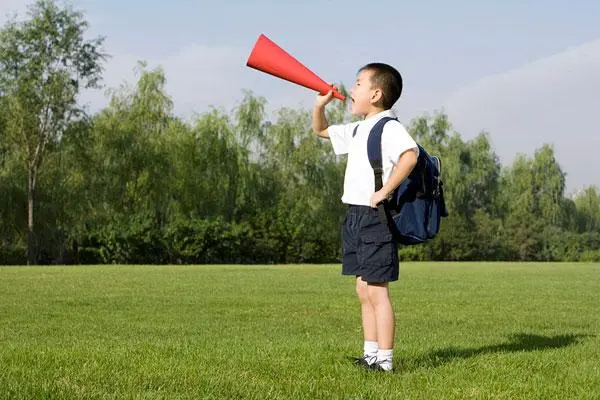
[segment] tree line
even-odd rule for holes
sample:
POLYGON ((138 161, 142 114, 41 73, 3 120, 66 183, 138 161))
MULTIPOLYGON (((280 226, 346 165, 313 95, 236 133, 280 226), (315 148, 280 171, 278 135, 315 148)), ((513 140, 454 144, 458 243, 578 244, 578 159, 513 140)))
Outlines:
MULTIPOLYGON (((272 121, 267 121, 265 99, 245 90, 237 107, 230 111, 212 108, 188 122, 173 113, 173 101, 165 89, 167 77, 161 67, 151 69, 141 61, 136 67, 136 83, 113 89, 107 107, 93 114, 87 113, 77 102, 83 89, 98 87, 107 55, 102 51, 103 38, 85 39, 87 24, 82 13, 49 0, 39 0, 31 5, 27 19, 9 20, 0 32, 0 264, 197 263, 301 263, 340 262, 341 224, 346 209, 341 201, 345 156, 335 156, 329 143, 311 132, 310 110, 280 108, 272 121)), ((565 195, 566 177, 555 157, 552 146, 545 144, 529 156, 519 154, 510 166, 501 165, 485 131, 467 141, 454 131, 447 116, 440 112, 406 122, 412 136, 431 153, 441 155, 446 203, 451 216, 443 220, 439 237, 426 244, 400 248, 401 258, 408 260, 471 260, 600 261, 600 192, 593 185, 571 198, 565 195)), ((328 107, 328 120, 333 123, 349 120, 346 104, 337 101, 328 107)))

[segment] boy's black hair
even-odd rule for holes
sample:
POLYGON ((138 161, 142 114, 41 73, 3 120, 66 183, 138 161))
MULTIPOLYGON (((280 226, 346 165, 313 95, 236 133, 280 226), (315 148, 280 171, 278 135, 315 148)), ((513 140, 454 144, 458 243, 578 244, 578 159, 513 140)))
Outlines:
POLYGON ((384 109, 391 109, 392 107, 400 97, 403 89, 403 82, 401 74, 393 67, 384 63, 375 62, 367 64, 360 69, 359 73, 364 70, 369 70, 373 72, 371 79, 372 85, 382 90, 383 94, 381 103, 384 109))

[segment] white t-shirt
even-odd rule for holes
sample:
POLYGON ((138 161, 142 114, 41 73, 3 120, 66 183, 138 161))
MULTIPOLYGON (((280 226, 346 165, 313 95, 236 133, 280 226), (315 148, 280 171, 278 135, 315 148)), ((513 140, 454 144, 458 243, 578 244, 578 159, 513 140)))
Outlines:
MULTIPOLYGON (((367 142, 370 131, 377 121, 383 117, 396 117, 392 110, 386 110, 364 120, 347 124, 330 125, 328 131, 335 155, 348 154, 344 183, 344 191, 341 200, 346 204, 369 206, 371 197, 375 190, 374 174, 368 158, 367 149, 367 142), (358 125, 356 136, 352 137, 354 128, 358 125)), ((384 125, 381 142, 382 146, 382 160, 383 174, 382 179, 384 186, 387 181, 401 154, 407 150, 414 148, 418 150, 417 145, 404 126, 398 121, 391 120, 384 125)))

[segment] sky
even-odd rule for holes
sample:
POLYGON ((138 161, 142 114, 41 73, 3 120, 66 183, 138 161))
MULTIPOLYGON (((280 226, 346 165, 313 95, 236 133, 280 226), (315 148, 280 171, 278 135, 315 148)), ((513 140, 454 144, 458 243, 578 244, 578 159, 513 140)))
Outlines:
MULTIPOLYGON (((167 77, 167 89, 174 101, 175 113, 187 118, 215 106, 230 111, 243 99, 243 89, 265 98, 270 111, 285 107, 312 107, 315 92, 246 67, 246 60, 259 35, 264 34, 326 81, 351 87, 359 67, 371 61, 387 62, 399 69, 405 79, 403 95, 394 108, 402 121, 408 124, 412 118, 441 111, 447 114, 454 129, 467 141, 482 131, 489 133, 495 151, 503 165, 509 165, 518 153, 530 154, 547 142, 553 146, 559 163, 567 175, 567 195, 592 184, 600 186, 596 154, 600 144, 600 129, 595 117, 600 107, 600 2, 588 0, 529 0, 525 2, 423 0, 419 2, 333 0, 271 1, 224 0, 219 2, 204 0, 174 0, 170 2, 151 0, 71 0, 71 4, 83 11, 90 24, 88 36, 106 36, 105 49, 111 56, 105 66, 103 83, 110 88, 135 81, 134 67, 138 59, 148 61, 150 68, 163 67, 167 77)), ((23 14, 28 1, 0 0, 0 24, 12 10, 23 14)), ((108 99, 103 91, 84 93, 83 99, 93 111, 105 106, 108 99)))

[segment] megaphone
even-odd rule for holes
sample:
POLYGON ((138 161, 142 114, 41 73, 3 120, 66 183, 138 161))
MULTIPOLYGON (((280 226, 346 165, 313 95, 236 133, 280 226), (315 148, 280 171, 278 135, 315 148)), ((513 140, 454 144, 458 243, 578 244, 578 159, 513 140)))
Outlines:
POLYGON ((264 35, 262 33, 257 40, 247 60, 247 66, 316 91, 323 95, 332 90, 334 97, 344 101, 345 97, 332 85, 328 84, 305 66, 264 35))

